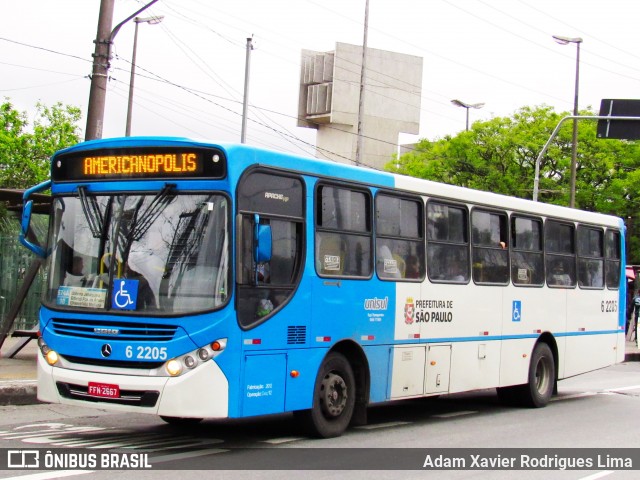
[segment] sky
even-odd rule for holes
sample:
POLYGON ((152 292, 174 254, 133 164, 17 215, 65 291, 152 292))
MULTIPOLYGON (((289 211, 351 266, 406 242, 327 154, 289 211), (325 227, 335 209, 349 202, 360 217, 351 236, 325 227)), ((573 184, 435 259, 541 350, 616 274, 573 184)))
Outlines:
MULTIPOLYGON (((523 106, 550 105, 558 112, 573 111, 577 46, 556 44, 551 36, 581 37, 579 107, 598 109, 602 98, 640 98, 640 1, 630 0, 369 0, 368 47, 423 57, 419 135, 400 134, 400 144, 457 134, 465 128, 465 109, 450 104, 452 99, 485 104, 481 109, 469 110, 470 122, 512 115, 523 106)), ((139 16, 164 16, 161 24, 139 24, 131 135, 166 135, 227 142, 240 142, 247 38, 253 36, 250 64, 246 144, 306 155, 314 155, 315 130, 296 126, 302 49, 331 52, 337 42, 363 44, 365 0, 160 0, 139 16)), ((35 119, 36 103, 74 105, 82 110, 81 128, 84 133, 100 0, 3 0, 0 18, 0 99, 8 99, 17 110, 26 112, 31 123, 35 119)), ((115 36, 106 103, 103 137, 124 136, 134 31, 134 22, 127 22, 115 36)), ((151 0, 115 0, 113 27, 151 0)))

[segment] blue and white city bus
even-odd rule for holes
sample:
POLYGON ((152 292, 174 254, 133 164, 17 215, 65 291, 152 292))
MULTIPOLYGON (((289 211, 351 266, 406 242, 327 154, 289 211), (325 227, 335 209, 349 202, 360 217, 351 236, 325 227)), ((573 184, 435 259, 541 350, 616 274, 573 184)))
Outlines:
POLYGON ((380 402, 492 388, 509 403, 538 407, 546 406, 559 380, 623 361, 625 340, 624 223, 617 218, 397 175, 263 150, 244 145, 212 144, 173 138, 130 138, 89 141, 59 152, 52 157, 51 180, 26 191, 22 242, 47 259, 48 278, 41 308, 38 368, 38 398, 42 401, 158 415, 169 423, 192 423, 204 418, 235 418, 289 412, 299 416, 316 436, 340 436, 350 424, 364 424, 367 406, 380 402), (42 248, 25 239, 30 219, 29 195, 50 188, 53 199, 48 242, 42 248))

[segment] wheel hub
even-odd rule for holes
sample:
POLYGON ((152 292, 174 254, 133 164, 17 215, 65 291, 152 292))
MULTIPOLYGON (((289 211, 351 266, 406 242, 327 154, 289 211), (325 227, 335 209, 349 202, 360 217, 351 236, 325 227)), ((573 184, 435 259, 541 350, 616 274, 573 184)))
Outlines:
POLYGON ((346 383, 342 377, 333 373, 329 373, 322 381, 321 390, 321 403, 323 412, 328 416, 333 417, 337 417, 342 414, 346 406, 348 395, 346 383))

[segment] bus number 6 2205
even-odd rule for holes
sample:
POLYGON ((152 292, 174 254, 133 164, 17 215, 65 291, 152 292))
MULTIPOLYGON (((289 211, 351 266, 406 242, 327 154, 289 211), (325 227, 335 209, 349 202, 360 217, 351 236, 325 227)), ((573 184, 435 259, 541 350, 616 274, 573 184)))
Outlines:
POLYGON ((154 360, 165 360, 168 358, 167 351, 166 347, 160 347, 140 346, 134 347, 130 345, 125 348, 125 354, 127 358, 134 358, 134 350, 136 359, 154 360))

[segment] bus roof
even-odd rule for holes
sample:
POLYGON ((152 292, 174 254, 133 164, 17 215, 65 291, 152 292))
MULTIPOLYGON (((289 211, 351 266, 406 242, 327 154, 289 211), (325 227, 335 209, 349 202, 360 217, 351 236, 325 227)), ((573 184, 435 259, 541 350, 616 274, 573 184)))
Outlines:
POLYGON ((178 137, 143 136, 145 137, 123 137, 86 141, 58 152, 53 156, 63 153, 101 148, 151 147, 184 145, 220 148, 234 159, 234 165, 229 165, 229 173, 240 175, 246 166, 256 163, 268 165, 312 175, 368 184, 380 188, 392 188, 427 196, 433 196, 463 203, 468 202, 489 207, 499 208, 537 215, 571 219, 587 223, 596 223, 621 228, 624 222, 618 217, 514 197, 416 178, 373 169, 275 151, 237 143, 223 142, 218 143, 178 137))

